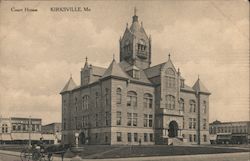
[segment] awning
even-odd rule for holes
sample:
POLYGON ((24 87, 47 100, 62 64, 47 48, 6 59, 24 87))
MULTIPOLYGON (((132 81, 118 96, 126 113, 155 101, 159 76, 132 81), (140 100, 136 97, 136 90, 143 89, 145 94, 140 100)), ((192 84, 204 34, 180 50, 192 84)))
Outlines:
POLYGON ((9 134, 1 134, 0 136, 0 140, 5 141, 11 141, 11 135, 9 134))
MULTIPOLYGON (((12 133, 11 136, 12 136, 12 140, 29 140, 29 133, 12 133)), ((31 133, 30 136, 31 140, 40 140, 41 136, 41 134, 39 133, 31 133)))
POLYGON ((54 134, 42 134, 43 141, 44 140, 55 140, 55 138, 54 134))
POLYGON ((217 138, 219 140, 230 140, 231 139, 231 135, 218 135, 217 138))

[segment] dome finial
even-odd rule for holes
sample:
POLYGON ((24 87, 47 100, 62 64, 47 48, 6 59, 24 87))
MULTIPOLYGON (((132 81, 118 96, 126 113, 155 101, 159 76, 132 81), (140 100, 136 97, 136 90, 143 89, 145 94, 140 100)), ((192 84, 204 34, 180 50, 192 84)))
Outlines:
POLYGON ((86 56, 85 61, 87 64, 88 60, 88 57, 86 56))
POLYGON ((170 56, 171 56, 169 52, 168 57, 170 60, 170 56))

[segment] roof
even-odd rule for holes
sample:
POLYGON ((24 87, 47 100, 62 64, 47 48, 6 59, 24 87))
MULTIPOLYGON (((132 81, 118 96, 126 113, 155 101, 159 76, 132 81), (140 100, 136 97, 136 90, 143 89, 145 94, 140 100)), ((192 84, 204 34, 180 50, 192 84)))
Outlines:
POLYGON ((141 70, 137 67, 138 66, 132 65, 126 68, 126 71, 135 70, 141 70))
POLYGON ((77 87, 76 84, 72 78, 71 76, 70 78, 60 93, 61 93, 72 90, 73 89, 77 87))
POLYGON ((93 66, 91 66, 92 70, 92 75, 103 76, 103 75, 107 69, 108 68, 105 68, 91 65, 93 66))
POLYGON ((195 83, 192 88, 196 91, 199 92, 209 93, 210 95, 210 93, 200 80, 199 77, 198 79, 195 83))
POLYGON ((124 78, 128 78, 127 74, 121 69, 120 65, 117 64, 114 58, 113 60, 105 72, 102 77, 103 78, 110 76, 116 76, 124 78))
POLYGON ((183 90, 190 91, 194 92, 193 88, 185 84, 184 83, 184 88, 180 88, 183 90))
POLYGON ((159 76, 161 71, 162 66, 166 63, 165 62, 163 63, 162 63, 152 67, 144 69, 144 71, 148 78, 153 78, 151 77, 159 76))

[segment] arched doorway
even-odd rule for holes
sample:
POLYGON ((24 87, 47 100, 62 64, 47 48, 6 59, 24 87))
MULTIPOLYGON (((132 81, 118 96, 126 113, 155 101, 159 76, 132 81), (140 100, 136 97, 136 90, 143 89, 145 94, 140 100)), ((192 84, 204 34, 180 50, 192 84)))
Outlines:
POLYGON ((86 140, 84 132, 81 132, 79 136, 79 143, 82 145, 86 143, 86 140))
POLYGON ((178 125, 176 121, 171 121, 169 124, 169 131, 168 136, 171 137, 177 137, 178 135, 178 125))

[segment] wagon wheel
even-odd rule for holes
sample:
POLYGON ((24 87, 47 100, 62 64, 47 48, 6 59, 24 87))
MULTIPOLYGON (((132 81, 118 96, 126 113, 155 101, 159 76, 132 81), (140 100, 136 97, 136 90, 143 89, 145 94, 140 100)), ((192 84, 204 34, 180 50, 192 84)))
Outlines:
POLYGON ((53 160, 52 155, 53 154, 47 153, 42 153, 42 154, 39 161, 52 161, 53 160))
POLYGON ((37 151, 33 151, 32 156, 33 161, 41 161, 42 157, 41 153, 40 152, 36 150, 37 151))
POLYGON ((22 161, 31 161, 32 160, 32 156, 31 151, 30 153, 28 149, 23 149, 20 154, 20 157, 22 161))

